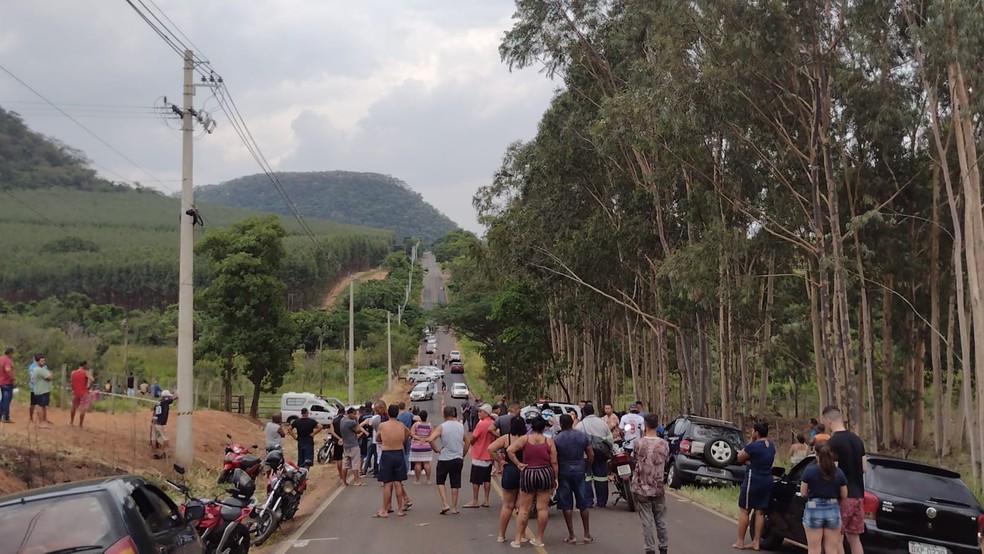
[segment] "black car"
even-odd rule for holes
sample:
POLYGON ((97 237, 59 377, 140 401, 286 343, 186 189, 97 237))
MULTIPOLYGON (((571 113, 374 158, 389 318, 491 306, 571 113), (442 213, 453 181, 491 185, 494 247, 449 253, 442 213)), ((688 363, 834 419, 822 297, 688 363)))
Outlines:
POLYGON ((737 463, 737 453, 743 448, 745 443, 740 430, 731 422, 689 415, 682 415, 665 427, 664 436, 668 442, 670 451, 666 467, 665 482, 672 488, 678 488, 688 483, 701 482, 729 484, 742 482, 745 472, 744 466, 737 463))
MULTIPOLYGON (((866 553, 901 552, 916 554, 979 554, 978 537, 984 517, 981 507, 973 494, 954 471, 918 462, 880 455, 868 455, 863 504, 865 531, 861 538, 866 553)), ((786 538, 806 544, 802 520, 806 499, 799 495, 800 481, 806 467, 814 461, 812 456, 800 462, 775 482, 761 545, 765 549, 776 550, 786 538)), ((775 473, 782 474, 782 468, 774 468, 775 473)))
POLYGON ((175 554, 197 554, 204 551, 196 530, 188 521, 203 517, 203 509, 183 517, 170 497, 153 484, 134 476, 118 476, 69 483, 36 489, 0 498, 0 541, 18 554, 51 553, 81 553, 134 554, 149 552, 175 554))

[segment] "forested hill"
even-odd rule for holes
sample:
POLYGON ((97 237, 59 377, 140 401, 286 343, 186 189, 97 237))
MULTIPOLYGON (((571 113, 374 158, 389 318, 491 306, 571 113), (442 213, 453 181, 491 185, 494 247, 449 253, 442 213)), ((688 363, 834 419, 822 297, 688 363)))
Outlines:
MULTIPOLYGON (((300 212, 305 216, 392 230, 398 239, 409 236, 421 238, 428 244, 458 226, 451 219, 423 200, 422 196, 397 178, 381 174, 340 171, 321 172, 300 172, 278 173, 278 177, 300 212)), ((221 184, 201 187, 196 190, 196 197, 199 201, 280 213, 288 213, 285 205, 264 174, 256 174, 235 179, 221 184)))

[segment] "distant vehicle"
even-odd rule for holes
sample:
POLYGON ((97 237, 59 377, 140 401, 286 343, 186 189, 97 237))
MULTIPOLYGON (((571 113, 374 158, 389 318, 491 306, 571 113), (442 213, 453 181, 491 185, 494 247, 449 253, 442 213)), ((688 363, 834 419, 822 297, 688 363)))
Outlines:
POLYGON ((425 353, 428 354, 434 354, 436 350, 436 345, 429 343, 425 346, 425 353))
POLYGON ((461 361, 461 355, 460 351, 456 350, 452 350, 449 354, 449 360, 453 362, 456 361, 461 361))
POLYGON ((196 509, 183 514, 169 496, 156 486, 137 476, 116 476, 68 483, 30 490, 0 498, 0 535, 6 548, 14 547, 17 552, 68 552, 84 554, 106 553, 117 554, 144 552, 166 552, 180 554, 199 554, 205 550, 192 521, 204 517, 204 509, 200 504, 196 509))
POLYGON ((442 369, 438 367, 429 365, 427 366, 421 366, 420 368, 428 371, 440 378, 445 376, 446 372, 442 369))
POLYGON ((462 374, 464 373, 464 367, 463 363, 459 361, 455 361, 450 364, 450 371, 453 375, 457 373, 462 374))
POLYGON ((300 416, 301 408, 307 408, 309 412, 309 417, 323 425, 331 423, 338 412, 345 405, 337 399, 320 397, 310 393, 287 392, 282 395, 281 402, 281 416, 285 422, 291 423, 300 416))
POLYGON ((467 399, 470 393, 465 383, 458 382, 452 385, 451 394, 451 398, 463 398, 467 399))
POLYGON ((437 339, 435 336, 431 335, 432 336, 427 337, 427 343, 436 345, 437 343, 437 339))
POLYGON ((664 435, 669 444, 670 453, 666 466, 666 483, 672 488, 677 488, 690 483, 740 483, 744 480, 745 466, 737 462, 737 454, 745 445, 741 432, 732 422, 688 415, 682 415, 666 426, 664 435))
POLYGON ((434 382, 421 382, 414 387, 410 393, 410 400, 413 401, 432 400, 436 392, 436 387, 434 382))
MULTIPOLYGON (((984 512, 973 494, 960 478, 960 474, 947 469, 923 463, 880 455, 868 454, 868 470, 864 473, 865 491, 862 506, 866 529, 860 538, 866 552, 904 552, 924 554, 972 554, 980 552, 978 537, 984 528, 984 512)), ((784 475, 780 466, 773 470, 779 477, 774 486, 760 547, 769 550, 779 549, 785 537, 806 544, 802 521, 806 499, 799 496, 800 481, 805 469, 815 459, 810 455, 784 475)))
POLYGON ((408 371, 406 378, 409 381, 415 383, 433 381, 439 378, 436 374, 424 368, 419 367, 417 368, 413 368, 408 371))
MULTIPOLYGON (((582 418, 580 408, 577 404, 554 402, 547 403, 550 409, 556 417, 568 413, 568 409, 573 409, 577 415, 578 419, 582 418)), ((534 413, 542 413, 544 403, 533 403, 521 409, 520 414, 524 419, 528 419, 534 413)))

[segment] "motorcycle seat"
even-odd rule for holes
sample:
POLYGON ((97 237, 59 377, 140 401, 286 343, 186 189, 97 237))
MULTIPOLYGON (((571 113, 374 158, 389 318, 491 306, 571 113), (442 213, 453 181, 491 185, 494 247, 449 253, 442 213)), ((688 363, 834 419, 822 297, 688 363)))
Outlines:
POLYGON ((244 456, 240 462, 239 467, 245 471, 246 470, 253 467, 258 465, 261 461, 260 457, 251 456, 244 456))
POLYGON ((235 521, 240 517, 243 507, 247 506, 247 501, 244 499, 240 499, 233 497, 222 499, 219 506, 221 506, 220 513, 224 521, 235 521))

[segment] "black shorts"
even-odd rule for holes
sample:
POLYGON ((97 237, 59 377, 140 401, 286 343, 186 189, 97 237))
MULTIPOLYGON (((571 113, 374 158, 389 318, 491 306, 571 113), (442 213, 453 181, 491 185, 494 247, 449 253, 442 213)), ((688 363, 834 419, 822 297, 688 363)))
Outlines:
POLYGON ((470 483, 476 485, 480 485, 484 483, 490 483, 491 481, 492 466, 477 466, 473 464, 471 465, 470 478, 470 483))
POLYGON ((34 392, 30 392, 30 406, 34 406, 38 405, 37 402, 37 397, 35 393, 34 392))
POLYGON ((383 450, 379 462, 379 470, 377 474, 377 479, 384 483, 398 481, 405 481, 408 473, 406 459, 402 450, 383 450))
POLYGON ((504 490, 518 490, 520 487, 520 471, 518 467, 510 462, 503 465, 501 481, 501 485, 504 490))
POLYGON ((333 441, 331 452, 330 461, 341 461, 343 458, 343 453, 344 449, 342 445, 340 445, 333 441))
POLYGON ((50 402, 50 393, 45 393, 41 394, 34 394, 35 405, 43 407, 47 407, 50 402))
POLYGON ((461 475, 463 468, 463 459, 459 458, 449 460, 438 460, 436 470, 436 485, 444 485, 445 481, 450 477, 450 487, 453 489, 461 489, 461 475))

